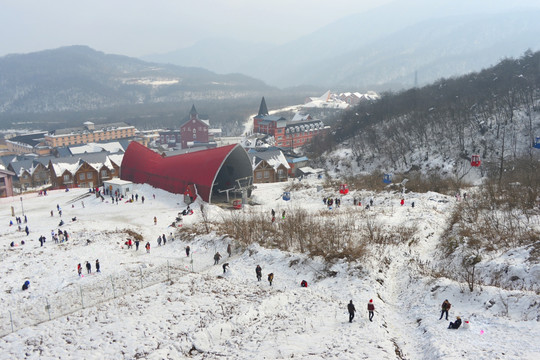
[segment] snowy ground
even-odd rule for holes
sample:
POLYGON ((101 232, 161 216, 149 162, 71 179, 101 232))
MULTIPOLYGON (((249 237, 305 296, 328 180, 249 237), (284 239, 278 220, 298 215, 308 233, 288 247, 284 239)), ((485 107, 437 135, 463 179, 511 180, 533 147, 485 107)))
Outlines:
MULTIPOLYGON (((54 191, 45 197, 30 194, 14 198, 0 199, 0 276, 2 309, 0 313, 0 359, 280 359, 285 358, 320 359, 540 359, 539 296, 531 292, 507 291, 486 287, 471 293, 460 284, 447 279, 422 276, 416 264, 432 260, 439 235, 455 200, 438 194, 408 194, 405 206, 400 207, 398 194, 358 192, 354 194, 365 202, 373 197, 375 203, 370 211, 382 224, 417 226, 416 242, 373 250, 370 260, 361 264, 338 262, 328 269, 322 260, 253 245, 242 251, 231 239, 214 236, 202 236, 189 244, 194 256, 187 259, 184 249, 187 244, 178 238, 158 248, 156 238, 174 231, 168 226, 185 206, 180 196, 139 184, 133 191, 139 195, 138 202, 114 204, 92 197, 77 200, 85 190, 54 191), (450 320, 458 316, 470 321, 469 329, 447 330, 448 321, 439 320, 439 308, 444 298, 451 301, 450 320), (57 230, 60 218, 55 208, 61 206, 70 240, 59 245, 51 241, 50 230, 57 230), (28 219, 29 236, 9 224, 12 206, 17 216, 21 216, 23 206, 28 219), (225 256, 228 243, 233 245, 233 255, 220 261, 230 263, 230 270, 224 275, 221 266, 213 266, 213 254, 218 251, 225 256), (101 262, 101 273, 78 277, 76 269, 77 263, 91 262, 93 272, 96 258, 101 262), (125 248, 126 228, 144 235, 138 251, 125 248), (348 323, 346 305, 352 298, 358 313, 352 324, 348 323), (372 298, 376 307, 374 322, 368 322, 366 305, 372 298), (258 263, 263 269, 263 281, 257 282, 254 269, 258 263), (274 286, 269 286, 265 275, 275 273, 274 286), (31 283, 29 291, 22 291, 20 287, 27 278, 31 283), (42 248, 38 240, 40 234, 48 239, 42 248), (148 255, 143 248, 147 240, 152 244, 148 255), (309 282, 308 289, 298 285, 303 278, 309 282), (143 194, 147 200, 143 205, 139 199, 143 194)), ((279 199, 284 184, 258 185, 253 198, 262 205, 248 207, 242 211, 291 210, 298 206, 314 212, 324 209, 321 198, 330 191, 316 192, 317 180, 307 180, 312 188, 293 192, 289 203, 279 199)), ((211 206, 210 217, 216 221, 231 211, 211 206)), ((195 205, 195 215, 183 217, 186 225, 201 220, 195 205)), ((341 211, 351 206, 352 195, 344 199, 341 211)))

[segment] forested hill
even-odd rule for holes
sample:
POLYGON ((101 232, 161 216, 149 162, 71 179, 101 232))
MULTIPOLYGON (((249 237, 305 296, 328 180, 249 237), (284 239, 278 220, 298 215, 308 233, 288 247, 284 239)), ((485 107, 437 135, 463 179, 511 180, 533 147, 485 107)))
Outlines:
POLYGON ((449 172, 462 176, 471 169, 468 163, 472 154, 481 155, 483 165, 480 171, 494 171, 500 176, 510 168, 514 168, 520 159, 538 161, 540 150, 532 147, 536 137, 540 135, 540 53, 526 52, 520 59, 504 59, 497 65, 479 72, 456 78, 443 79, 423 88, 414 88, 398 93, 384 93, 378 102, 361 105, 347 112, 336 124, 334 135, 329 141, 315 143, 313 150, 318 153, 340 147, 351 149, 343 159, 341 165, 354 171, 373 170, 404 172, 411 170, 449 172))
POLYGON ((199 68, 151 63, 124 56, 105 54, 85 46, 70 46, 61 48, 26 54, 17 54, 0 57, 0 115, 99 110, 121 106, 175 103, 222 99, 223 98, 252 98, 259 99, 263 94, 273 92, 272 88, 260 81, 240 74, 221 75, 199 68))

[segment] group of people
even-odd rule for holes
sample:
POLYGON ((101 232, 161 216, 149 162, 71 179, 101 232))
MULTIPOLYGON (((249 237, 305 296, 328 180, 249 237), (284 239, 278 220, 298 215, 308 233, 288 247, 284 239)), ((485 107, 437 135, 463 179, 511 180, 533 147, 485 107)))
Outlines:
POLYGON ((323 203, 330 209, 334 204, 336 208, 340 207, 341 201, 341 199, 339 198, 334 198, 336 199, 324 197, 323 199, 323 203))
MULTIPOLYGON (((443 320, 442 319, 445 314, 445 319, 448 320, 448 311, 450 310, 451 306, 451 305, 447 299, 445 300, 444 300, 441 306, 441 314, 439 320, 443 320)), ((461 316, 457 316, 455 321, 449 323, 448 329, 457 329, 462 325, 462 321, 460 317, 461 316)))
MULTIPOLYGON (((214 256, 214 265, 218 265, 219 263, 219 261, 222 257, 222 255, 218 252, 216 252, 214 256)), ((227 251, 229 258, 232 254, 232 248, 231 244, 228 244, 227 249, 227 251)), ((190 250, 188 245, 186 248, 186 255, 189 256, 189 252, 190 250)), ((225 269, 225 265, 223 265, 224 273, 226 272, 225 269)), ((228 262, 227 265, 228 267, 228 262)))
MULTIPOLYGON (((375 308, 373 301, 373 299, 370 299, 367 305, 368 315, 369 321, 373 321, 374 314, 375 308)), ((348 303, 347 307, 349 314, 349 322, 352 323, 353 318, 354 320, 356 310, 352 300, 350 300, 349 305, 348 303)))
MULTIPOLYGON (((87 260, 85 265, 87 270, 87 274, 91 274, 92 272, 92 267, 89 261, 88 262, 87 260)), ((79 277, 82 277, 82 266, 80 262, 77 266, 77 270, 79 277)), ((95 266, 96 272, 101 272, 100 270, 100 266, 99 259, 96 259, 95 266)))
MULTIPOLYGON (((256 272, 257 281, 261 281, 262 277, 262 269, 260 265, 257 265, 255 270, 256 272)), ((267 279, 270 285, 271 287, 274 279, 274 275, 273 273, 269 273, 267 277, 267 279)), ((307 284, 306 282, 306 286, 307 288, 307 284)))
MULTIPOLYGON (((159 247, 160 246, 162 245, 162 242, 164 246, 165 245, 167 241, 167 236, 166 238, 165 234, 161 234, 163 235, 158 236, 157 242, 159 247)), ((171 241, 174 241, 174 238, 171 232, 169 236, 169 240, 171 241)))
MULTIPOLYGON (((276 213, 274 209, 272 209, 271 212, 271 222, 274 223, 276 218, 275 219, 276 213)), ((281 218, 284 219, 285 219, 286 212, 284 209, 282 212, 281 218)))

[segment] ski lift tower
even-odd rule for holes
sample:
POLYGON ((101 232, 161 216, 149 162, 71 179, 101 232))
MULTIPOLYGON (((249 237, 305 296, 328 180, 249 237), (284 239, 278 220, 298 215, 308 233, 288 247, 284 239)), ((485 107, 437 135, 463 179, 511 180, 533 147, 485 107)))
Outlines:
POLYGON ((400 184, 402 187, 402 194, 404 195, 406 190, 406 186, 405 185, 408 181, 409 180, 405 178, 400 184))
POLYGON ((251 194, 252 190, 255 188, 253 184, 253 175, 245 177, 244 178, 236 179, 236 183, 237 183, 234 189, 232 192, 241 194, 242 204, 247 204, 248 202, 248 198, 251 194))

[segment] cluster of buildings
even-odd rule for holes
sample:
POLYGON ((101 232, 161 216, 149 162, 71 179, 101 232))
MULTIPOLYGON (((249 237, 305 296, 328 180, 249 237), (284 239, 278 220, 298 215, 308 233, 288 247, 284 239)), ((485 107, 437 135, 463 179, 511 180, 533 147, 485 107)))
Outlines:
MULTIPOLYGON (((88 120, 83 126, 56 130, 49 132, 35 132, 13 136, 0 143, 0 197, 13 195, 13 187, 20 192, 50 188, 81 187, 91 188, 101 186, 105 181, 121 177, 123 156, 132 140, 148 148, 154 147, 156 152, 163 157, 193 153, 200 150, 216 148, 222 130, 210 128, 210 121, 201 117, 193 104, 188 116, 178 129, 161 130, 146 132, 139 131, 127 123, 94 124, 88 120)), ((253 130, 248 137, 243 138, 241 144, 251 165, 253 183, 260 183, 285 181, 292 176, 304 175, 314 171, 308 166, 308 158, 298 153, 299 149, 319 136, 325 136, 330 129, 321 120, 313 119, 308 113, 300 112, 290 119, 270 114, 263 96, 257 115, 253 119, 253 130)))

